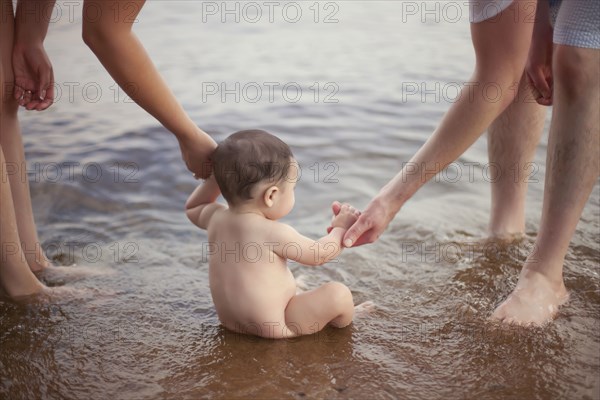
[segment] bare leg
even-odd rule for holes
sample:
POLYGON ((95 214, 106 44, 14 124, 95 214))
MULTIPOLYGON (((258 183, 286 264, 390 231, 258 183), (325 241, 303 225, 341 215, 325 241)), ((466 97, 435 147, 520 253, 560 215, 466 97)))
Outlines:
POLYGON ((34 294, 42 291, 44 287, 37 279, 30 269, 23 253, 14 211, 13 198, 11 191, 11 185, 6 174, 6 164, 3 150, 0 148, 0 235, 0 282, 10 297, 15 298, 34 294))
POLYGON ((24 160, 17 115, 18 104, 11 94, 13 79, 11 60, 14 29, 14 20, 9 17, 12 4, 11 0, 0 0, 4 19, 0 27, 0 171, 0 281, 7 292, 12 297, 16 297, 33 294, 42 290, 43 286, 31 272, 30 267, 35 268, 43 265, 46 260, 41 251, 35 251, 39 246, 32 213, 27 179, 22 179, 21 174, 24 160), (33 251, 25 254, 23 250, 23 244, 33 251), (16 175, 8 176, 9 171, 16 171, 16 175))
POLYGON ((85 42, 95 54, 106 69, 124 91, 139 105, 158 120, 163 126, 174 134, 179 140, 184 160, 191 170, 206 177, 210 171, 205 168, 208 158, 216 147, 216 143, 192 121, 178 102, 153 64, 140 41, 132 31, 132 24, 145 3, 145 0, 122 1, 92 0, 85 0, 83 12, 83 38, 85 42), (100 15, 96 20, 91 20, 85 15, 100 15))
POLYGON ((502 237, 523 233, 525 226, 525 202, 528 179, 535 176, 530 176, 536 169, 531 162, 542 133, 545 121, 546 107, 540 105, 535 101, 525 75, 521 80, 517 97, 497 119, 493 122, 488 131, 488 152, 490 164, 498 167, 499 173, 498 178, 491 183, 492 202, 489 229, 491 235, 502 237))
POLYGON ((511 295, 496 309, 492 317, 506 322, 522 324, 542 324, 554 317, 559 305, 568 298, 562 275, 564 258, 583 209, 600 172, 600 128, 598 124, 600 117, 600 78, 598 71, 600 64, 600 50, 588 49, 557 45, 555 49, 553 68, 555 79, 555 102, 548 146, 546 181, 540 231, 536 241, 536 251, 529 256, 521 272, 518 284, 511 295))
POLYGON ((32 271, 39 271, 48 266, 49 262, 45 256, 39 241, 34 220, 27 175, 23 148, 16 111, 11 115, 11 109, 2 115, 2 135, 0 135, 0 145, 4 152, 8 178, 11 187, 15 216, 17 223, 19 235, 25 258, 32 271))
POLYGON ((354 313, 354 306, 351 291, 344 285, 337 282, 332 282, 323 285, 316 289, 304 292, 293 297, 290 301, 285 311, 285 317, 286 323, 293 336, 305 335, 315 333, 321 330, 328 324, 340 328, 349 325, 352 321, 354 313))

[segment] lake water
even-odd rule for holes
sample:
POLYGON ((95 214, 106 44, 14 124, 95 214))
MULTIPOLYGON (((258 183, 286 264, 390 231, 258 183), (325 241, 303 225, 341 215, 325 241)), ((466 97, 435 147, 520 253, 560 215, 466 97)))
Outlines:
MULTIPOLYGON (((566 259, 565 280, 572 297, 549 327, 532 329, 501 327, 486 321, 495 307, 513 289, 521 266, 533 244, 540 219, 548 126, 537 152, 528 195, 526 238, 510 244, 480 244, 486 233, 490 196, 485 137, 478 141, 451 169, 424 187, 400 212, 383 237, 375 244, 345 251, 336 262, 317 268, 289 265, 296 276, 303 275, 310 288, 335 279, 351 287, 356 303, 372 299, 378 311, 342 330, 327 329, 316 335, 291 340, 271 341, 233 334, 220 327, 209 293, 205 233, 193 227, 183 213, 183 203, 196 184, 181 162, 177 142, 157 122, 125 97, 81 40, 81 4, 68 4, 59 1, 60 15, 52 25, 45 45, 53 62, 60 98, 44 113, 20 112, 36 219, 42 244, 55 263, 109 269, 112 273, 65 283, 89 291, 90 295, 53 304, 17 304, 0 298, 0 397, 8 399, 57 398, 290 398, 423 399, 446 398, 600 398, 600 244, 600 194, 597 184, 583 214, 566 259)), ((187 1, 148 1, 134 28, 173 91, 194 120, 218 141, 240 129, 263 128, 287 141, 303 168, 293 212, 284 220, 312 238, 324 234, 333 200, 347 201, 362 208, 426 140, 450 105, 458 85, 468 79, 474 62, 466 6, 461 2, 435 3, 366 0, 334 2, 238 3, 187 1)), ((63 279, 41 276, 49 286, 65 285, 63 279)))

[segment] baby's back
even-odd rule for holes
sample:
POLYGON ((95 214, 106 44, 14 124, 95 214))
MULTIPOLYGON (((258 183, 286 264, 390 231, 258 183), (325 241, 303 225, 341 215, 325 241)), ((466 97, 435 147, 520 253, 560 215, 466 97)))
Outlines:
POLYGON ((246 331, 249 325, 257 324, 261 326, 264 322, 275 323, 285 323, 284 311, 288 303, 295 293, 295 282, 293 276, 287 267, 285 260, 273 251, 275 243, 271 234, 278 223, 255 214, 236 214, 228 210, 222 210, 214 215, 208 227, 209 276, 211 293, 219 319, 227 328, 238 331, 246 331))

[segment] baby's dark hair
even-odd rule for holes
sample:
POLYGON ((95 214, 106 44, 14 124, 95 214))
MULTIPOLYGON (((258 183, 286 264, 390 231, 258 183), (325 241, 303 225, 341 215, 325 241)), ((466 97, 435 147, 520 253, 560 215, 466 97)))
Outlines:
POLYGON ((224 197, 229 204, 233 205, 252 198, 251 193, 253 187, 260 182, 269 181, 275 183, 282 181, 288 174, 293 155, 288 145, 274 135, 262 130, 242 130, 231 135, 219 144, 212 157, 214 175, 224 197))

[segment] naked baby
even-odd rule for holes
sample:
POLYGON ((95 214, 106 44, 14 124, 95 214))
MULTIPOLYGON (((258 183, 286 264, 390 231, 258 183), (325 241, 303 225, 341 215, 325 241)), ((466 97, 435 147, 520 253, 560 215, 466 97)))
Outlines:
POLYGON ((295 201, 294 194, 299 169, 290 149, 283 141, 262 130, 247 130, 235 133, 219 144, 212 157, 213 175, 193 192, 186 203, 186 215, 197 226, 208 231, 209 249, 209 277, 211 293, 219 319, 226 329, 273 339, 312 334, 324 328, 327 324, 340 328, 351 324, 355 312, 352 295, 349 289, 341 283, 331 282, 309 291, 296 294, 296 281, 287 266, 287 259, 311 266, 318 266, 335 258, 341 252, 344 233, 358 218, 359 212, 347 204, 342 205, 341 210, 332 220, 330 234, 316 240, 303 236, 290 226, 277 221, 292 210, 295 201), (227 207, 215 201, 221 192, 227 203, 227 207))

